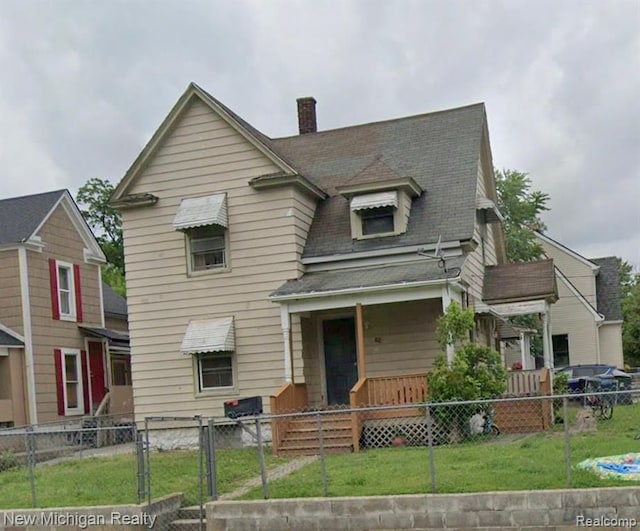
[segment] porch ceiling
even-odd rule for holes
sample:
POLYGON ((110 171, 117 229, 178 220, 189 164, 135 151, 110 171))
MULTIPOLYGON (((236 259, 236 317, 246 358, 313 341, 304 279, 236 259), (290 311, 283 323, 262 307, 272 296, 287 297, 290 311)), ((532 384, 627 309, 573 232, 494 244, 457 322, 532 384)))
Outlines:
POLYGON ((440 268, 436 260, 424 260, 392 266, 345 269, 308 273, 304 275, 299 279, 288 281, 270 295, 271 299, 294 299, 298 296, 304 297, 315 296, 322 297, 352 290, 362 290, 387 287, 393 289, 425 282, 457 278, 464 262, 464 257, 454 257, 447 260, 448 273, 440 268))

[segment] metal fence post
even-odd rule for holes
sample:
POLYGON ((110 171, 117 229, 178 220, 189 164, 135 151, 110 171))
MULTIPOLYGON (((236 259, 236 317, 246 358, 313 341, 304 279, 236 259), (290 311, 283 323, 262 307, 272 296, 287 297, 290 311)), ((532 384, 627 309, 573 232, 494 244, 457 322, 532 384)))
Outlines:
POLYGON ((35 443, 35 435, 32 426, 28 426, 26 430, 26 443, 27 461, 30 485, 31 493, 32 505, 33 509, 37 507, 37 497, 35 481, 36 452, 35 443))
POLYGON ((216 466, 215 443, 215 423, 214 419, 209 419, 208 424, 208 432, 206 453, 207 461, 208 493, 212 500, 218 500, 217 483, 217 471, 216 466))
POLYGON ((437 492, 434 455, 433 440, 432 422, 431 407, 428 405, 426 405, 425 410, 425 417, 427 431, 427 435, 429 455, 429 464, 431 483, 431 488, 433 493, 437 492))
POLYGON ((328 498, 328 489, 327 482, 326 467, 324 447, 324 440, 322 426, 322 421, 320 412, 317 412, 317 424, 319 443, 320 463, 321 473, 323 488, 323 496, 328 498))
POLYGON ((203 487, 204 473, 204 466, 203 462, 205 454, 205 436, 202 418, 199 414, 194 417, 198 423, 198 434, 199 450, 198 455, 199 479, 198 483, 199 505, 199 530, 203 531, 204 527, 204 491, 203 487))
POLYGON ((568 488, 572 488, 571 454, 570 439, 569 425, 568 414, 568 399, 565 395, 562 400, 563 400, 563 422, 564 428, 565 450, 565 462, 566 468, 567 484, 568 488))
POLYGON ((144 441, 146 455, 145 456, 146 459, 145 466, 147 488, 146 490, 148 506, 151 507, 152 492, 151 491, 151 478, 150 457, 149 432, 149 418, 145 418, 145 443, 144 441))
POLYGON ((135 437, 137 472, 137 503, 140 504, 145 497, 146 493, 146 478, 144 444, 143 433, 136 430, 135 433, 135 437))
POLYGON ((264 452, 262 435, 262 431, 260 419, 257 416, 255 420, 258 446, 258 454, 260 467, 262 486, 263 498, 268 500, 268 493, 267 478, 264 459, 264 452))

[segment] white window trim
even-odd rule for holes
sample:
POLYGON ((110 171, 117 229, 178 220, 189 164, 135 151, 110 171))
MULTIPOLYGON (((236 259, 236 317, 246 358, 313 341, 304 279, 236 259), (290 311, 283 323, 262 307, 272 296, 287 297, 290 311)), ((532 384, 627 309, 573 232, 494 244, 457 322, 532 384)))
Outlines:
POLYGON ((65 416, 78 415, 84 415, 84 395, 82 366, 81 353, 80 349, 61 349, 62 380, 64 401, 64 406, 65 416), (67 391, 66 360, 66 356, 71 356, 72 354, 76 359, 76 366, 78 377, 78 408, 68 408, 67 391))
POLYGON ((195 388, 196 396, 209 396, 218 394, 221 395, 237 394, 237 376, 236 351, 225 351, 224 353, 208 352, 200 353, 192 355, 194 363, 195 388), (231 358, 232 382, 232 386, 224 386, 212 388, 203 388, 201 366, 201 357, 204 356, 214 355, 216 354, 229 354, 231 358))
POLYGON ((193 268, 193 258, 191 250, 191 235, 189 229, 184 230, 186 253, 187 267, 188 277, 195 277, 205 275, 230 272, 231 270, 230 257, 230 246, 229 231, 228 227, 218 226, 223 228, 224 244, 224 251, 225 261, 224 265, 207 269, 203 269, 197 270, 193 268))
POLYGON ((56 260, 56 273, 57 287, 58 307, 60 320, 73 321, 77 321, 76 298, 76 291, 74 269, 74 264, 56 260), (60 278, 59 271, 61 266, 69 271, 69 306, 70 312, 65 314, 62 310, 60 278))

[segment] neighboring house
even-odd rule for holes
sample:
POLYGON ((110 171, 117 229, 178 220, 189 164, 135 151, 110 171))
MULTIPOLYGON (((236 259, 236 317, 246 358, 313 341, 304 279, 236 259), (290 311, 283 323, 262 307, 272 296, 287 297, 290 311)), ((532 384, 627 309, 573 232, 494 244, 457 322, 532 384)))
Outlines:
POLYGON ((111 381, 110 352, 112 346, 120 347, 120 353, 128 352, 128 338, 122 300, 102 283, 100 268, 106 258, 67 190, 51 192, 0 200, 0 367, 0 425, 5 426, 41 423, 94 414, 107 395, 111 381), (123 332, 117 333, 105 328, 105 310, 118 314, 123 332))
POLYGON ((552 309, 552 327, 554 362, 555 367, 582 364, 608 364, 623 368, 622 329, 622 316, 620 298, 619 276, 615 257, 588 259, 582 256, 544 234, 537 233, 537 237, 547 257, 553 258, 557 274, 559 299, 552 309))
MULTIPOLYGON (((411 117, 317 132, 314 98, 298 99, 299 135, 271 140, 195 84, 191 83, 117 187, 112 202, 122 210, 132 354, 133 387, 136 419, 157 415, 222 415, 224 401, 253 396, 263 397, 265 410, 272 411, 385 402, 416 402, 424 399, 426 376, 440 350, 434 332, 437 318, 453 300, 480 309, 475 337, 493 345, 496 321, 491 307, 481 302, 486 265, 493 265, 494 279, 503 272, 505 256, 484 105, 480 104, 411 117)), ((510 268, 510 293, 493 290, 491 304, 518 304, 535 298, 534 311, 544 311, 555 296, 552 265, 547 262, 538 270, 549 277, 520 283, 531 264, 510 268)))

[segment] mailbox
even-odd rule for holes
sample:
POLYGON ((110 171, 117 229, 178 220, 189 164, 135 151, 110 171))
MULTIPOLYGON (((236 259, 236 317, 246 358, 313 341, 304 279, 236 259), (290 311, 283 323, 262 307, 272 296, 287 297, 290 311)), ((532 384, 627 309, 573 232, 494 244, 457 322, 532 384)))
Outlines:
POLYGON ((226 416, 232 419, 245 416, 255 416, 263 413, 262 401, 262 397, 260 396, 224 401, 224 412, 226 416))

